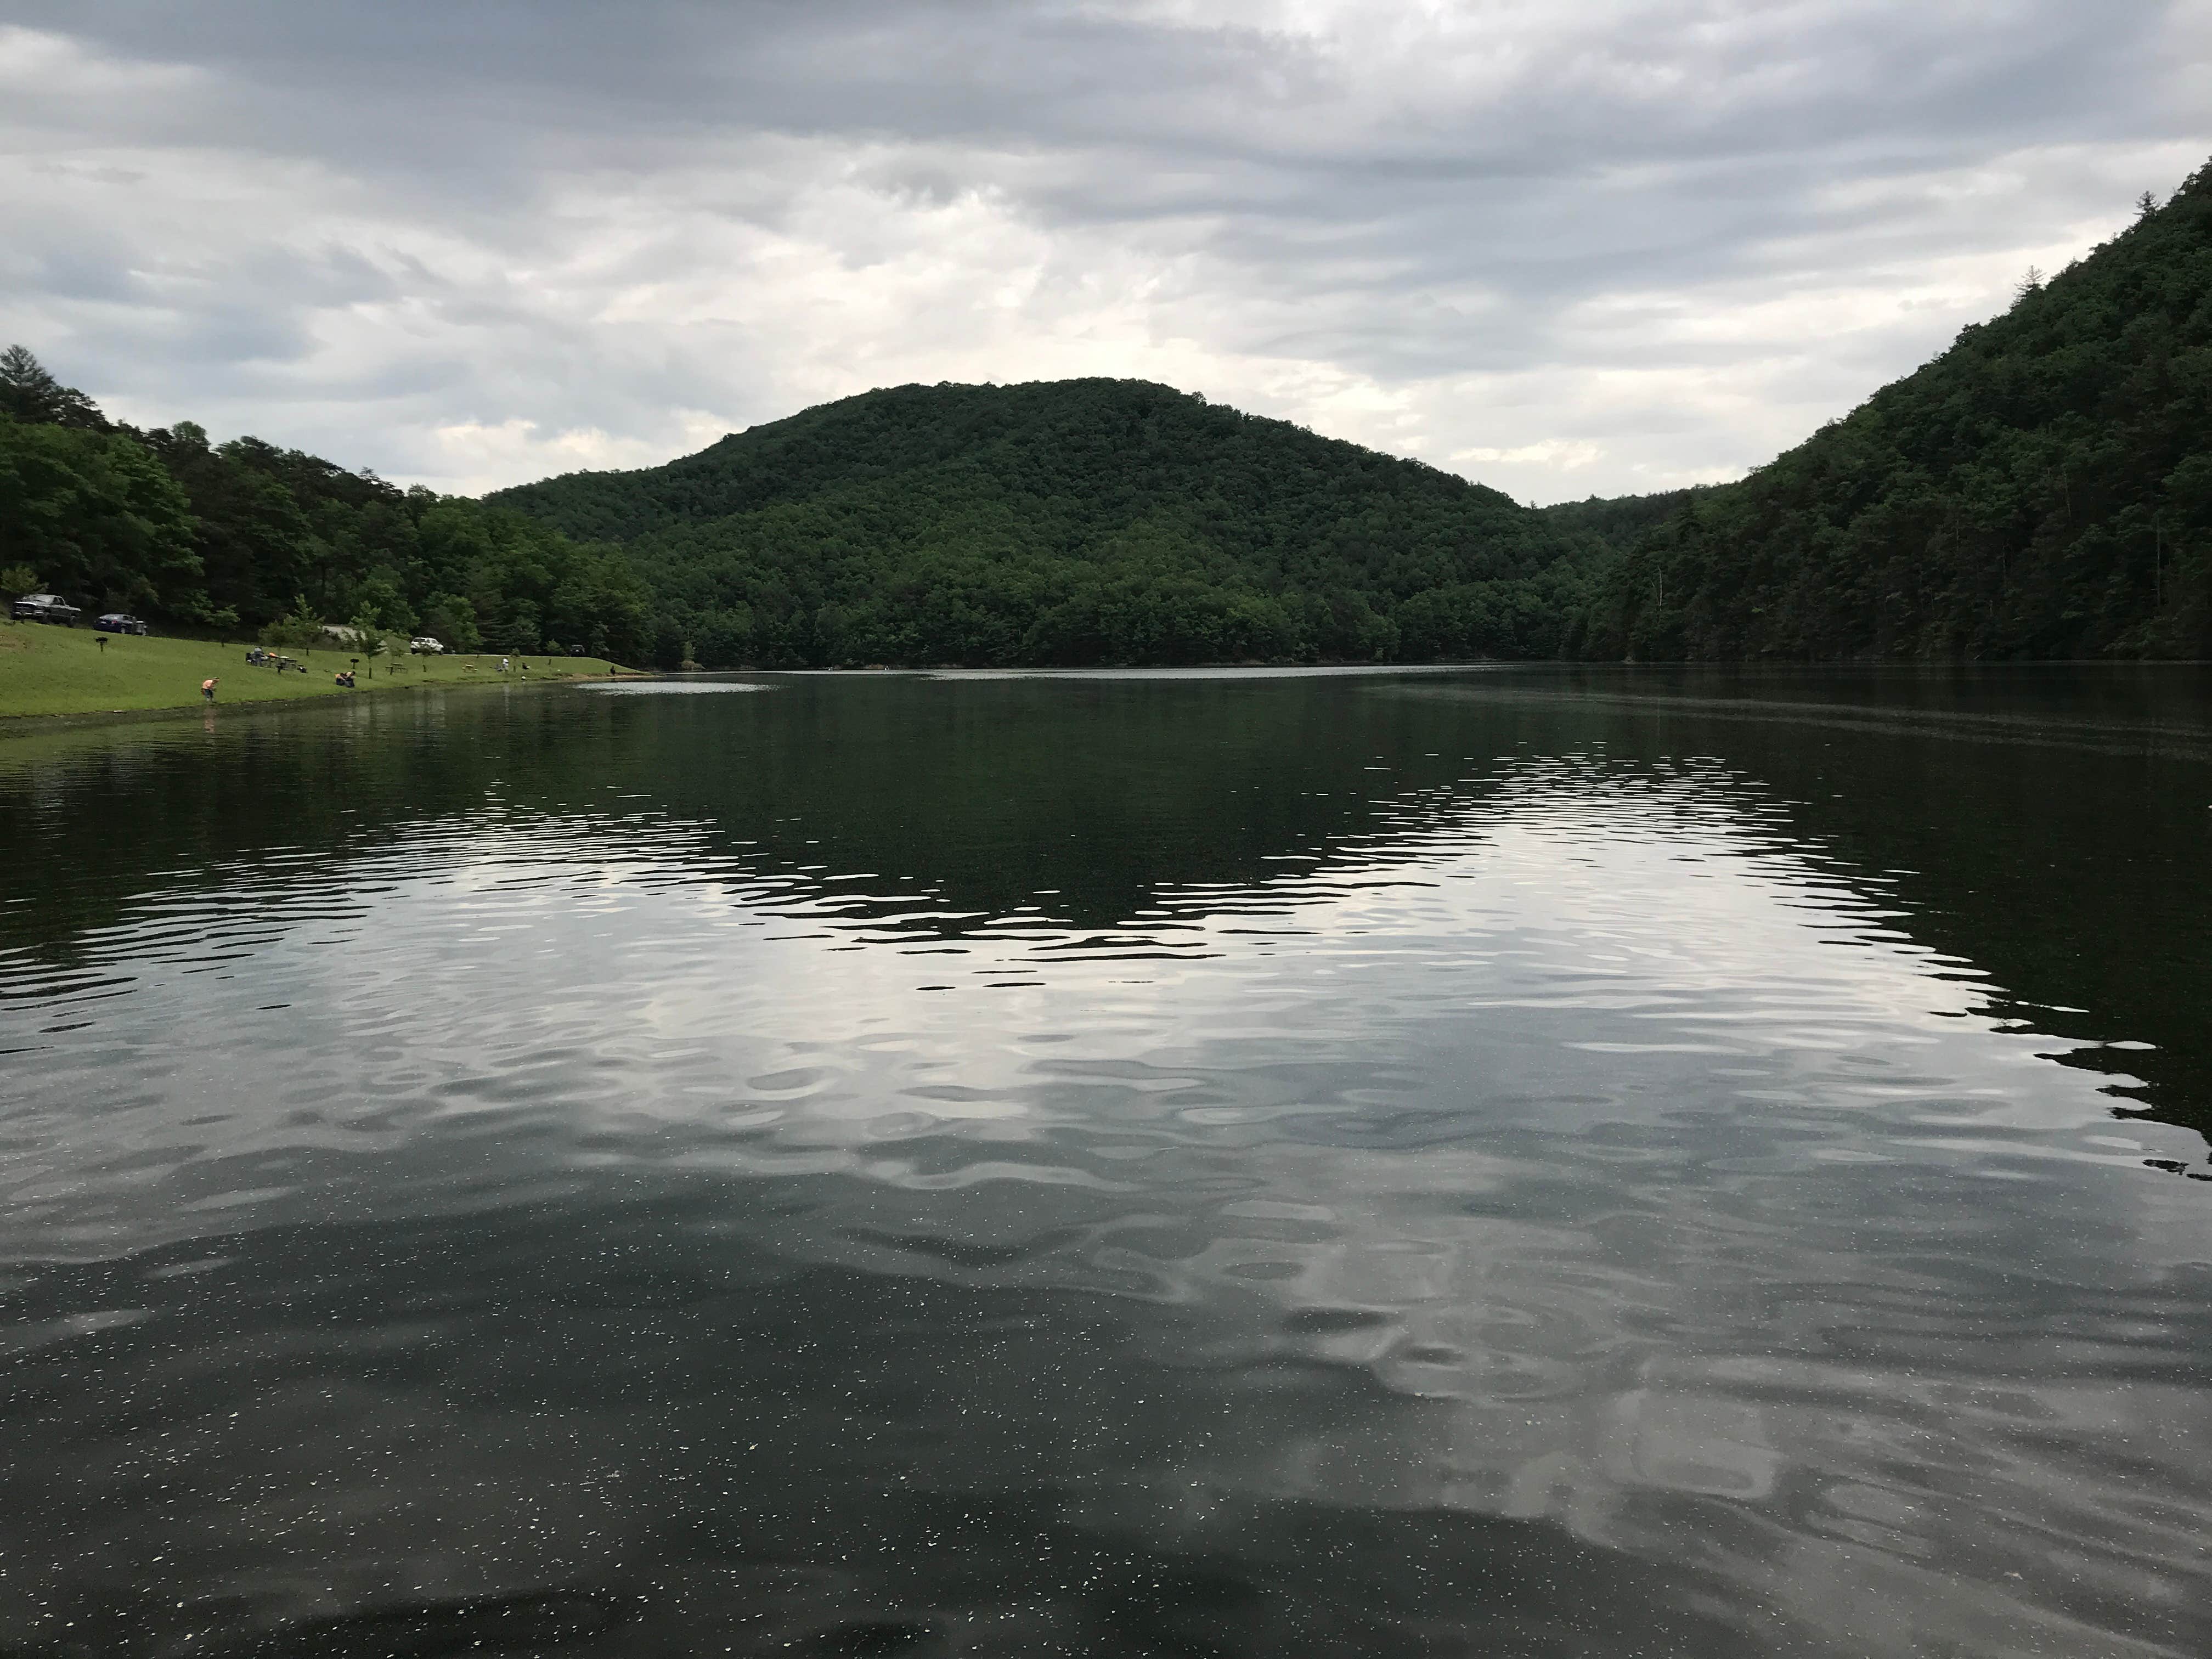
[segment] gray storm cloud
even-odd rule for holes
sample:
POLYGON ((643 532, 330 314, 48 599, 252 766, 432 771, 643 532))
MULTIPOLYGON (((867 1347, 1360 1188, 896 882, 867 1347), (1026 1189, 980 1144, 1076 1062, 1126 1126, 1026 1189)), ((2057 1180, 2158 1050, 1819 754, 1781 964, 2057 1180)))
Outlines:
POLYGON ((540 3, 33 3, 0 21, 0 329, 131 419, 197 418, 447 488, 479 489, 580 466, 647 465, 811 402, 896 381, 1138 374, 1439 464, 1535 500, 1662 488, 1756 465, 1999 307, 2027 264, 2062 265, 2124 222, 2139 191, 2169 187, 2212 151, 2212 9, 2195 0, 2112 9, 2051 0, 1731 3, 1725 0, 1477 0, 1380 8, 1319 0, 1029 6, 835 0, 803 6, 540 3))

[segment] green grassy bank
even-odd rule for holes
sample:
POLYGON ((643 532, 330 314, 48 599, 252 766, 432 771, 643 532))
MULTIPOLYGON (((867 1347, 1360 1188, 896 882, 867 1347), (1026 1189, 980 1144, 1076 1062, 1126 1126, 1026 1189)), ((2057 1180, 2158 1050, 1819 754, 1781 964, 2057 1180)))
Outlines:
POLYGON ((0 623, 0 716, 77 715, 189 708, 201 705, 200 683, 215 676, 219 705, 362 694, 413 687, 608 677, 614 665, 593 657, 514 657, 509 676, 499 675, 497 654, 376 659, 361 664, 356 690, 336 686, 332 677, 350 660, 345 651, 319 649, 303 656, 307 672, 279 672, 246 663, 247 646, 198 640, 98 635, 87 628, 0 623))

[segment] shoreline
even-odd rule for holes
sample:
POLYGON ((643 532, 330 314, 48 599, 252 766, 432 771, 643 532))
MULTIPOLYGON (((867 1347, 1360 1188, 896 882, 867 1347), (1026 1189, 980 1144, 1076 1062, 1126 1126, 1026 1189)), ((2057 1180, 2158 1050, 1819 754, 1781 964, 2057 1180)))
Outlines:
POLYGON ((386 696, 402 690, 468 685, 601 679, 636 672, 603 658, 535 653, 459 653, 433 656, 356 656, 349 651, 307 651, 297 657, 303 673, 247 664, 248 643, 170 635, 112 636, 18 623, 0 632, 0 732, 26 732, 207 710, 319 702, 342 696, 386 696), (334 682, 349 663, 360 672, 359 684, 349 689, 334 682), (202 684, 213 678, 217 688, 212 704, 201 696, 202 684), (498 672, 503 657, 513 661, 514 672, 498 672))
POLYGON ((574 673, 383 684, 343 690, 335 687, 286 696, 251 697, 137 708, 84 709, 46 712, 0 713, 0 743, 15 738, 70 730, 179 719, 220 711, 238 714, 323 706, 352 696, 386 698, 399 693, 501 690, 658 678, 646 671, 620 669, 612 676, 574 673))

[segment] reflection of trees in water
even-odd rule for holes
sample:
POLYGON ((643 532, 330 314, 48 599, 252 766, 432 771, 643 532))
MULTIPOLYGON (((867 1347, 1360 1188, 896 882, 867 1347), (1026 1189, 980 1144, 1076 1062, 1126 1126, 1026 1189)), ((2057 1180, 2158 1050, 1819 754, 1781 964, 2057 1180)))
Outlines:
MULTIPOLYGON (((2127 1078, 2113 1091, 2162 1120, 2212 1133, 2212 677, 2197 669, 1958 670, 1890 675, 1676 671, 1636 677, 1584 670, 1526 687, 1505 680, 1480 692, 1486 708, 1517 708, 1544 722, 1547 743, 1595 745, 1619 759, 1724 755, 1731 774, 1756 781, 1784 837, 1830 856, 1862 889, 1898 909, 1898 925, 1919 942, 1986 975, 1989 1007, 2001 1017, 2075 1043, 2061 1061, 2127 1078)), ((1447 688, 1407 687, 1392 695, 1426 701, 1463 701, 1447 688)))
MULTIPOLYGON (((415 823, 514 808, 586 818, 620 831, 671 818, 756 868, 835 878, 863 872, 889 885, 934 894, 947 909, 1014 914, 1050 887, 1056 910, 1076 922, 1119 923, 1162 888, 1265 880, 1269 855, 1308 849, 1373 818, 1378 755, 1404 747, 1408 725, 1460 726, 1328 686, 1273 682, 1263 688, 798 681, 732 712, 716 699, 515 701, 454 696, 421 706, 362 704, 344 720, 292 718, 225 732, 219 745, 181 742, 173 732, 87 733, 82 747, 15 768, 28 787, 0 796, 8 835, 58 902, 20 943, 47 945, 114 914, 118 900, 158 873, 190 878, 196 866, 379 844, 415 823)), ((1407 762, 1431 782, 1457 775, 1461 756, 1407 762)))
MULTIPOLYGON (((643 905, 624 945, 660 971, 649 987, 517 971, 506 1006, 464 1007, 474 950, 393 969, 403 992, 345 1030, 280 1015, 286 1083, 316 1097, 407 1008, 410 1041, 469 1075, 422 1073, 349 1122, 296 1124, 273 1093, 246 1133, 165 1121, 205 1194, 286 1194, 210 1222, 184 1186, 159 1205, 143 1126, 105 1148, 81 1087, 50 1091, 80 1219, 94 1175, 125 1217, 234 1235, 82 1267, 38 1267, 18 1304, 43 1337, 10 1407, 36 1455, 11 1556, 92 1604, 117 1592, 70 1563, 149 1559, 149 1515, 204 1515, 225 1550, 178 1568, 251 1594, 222 1617, 291 1620, 295 1646, 473 1636, 483 1617, 609 1619, 609 1650, 684 1650, 685 1617, 822 1651, 1407 1652, 1484 1642, 1530 1653, 1790 1646, 1762 1597, 1856 1636, 1886 1651, 2021 1620, 2171 1643, 2176 1601, 2112 1593, 2151 1576, 2188 1589, 2201 1529, 2187 1462, 2148 1471, 2129 1442, 2186 1444, 2204 1320, 2183 1184, 2099 1167, 2043 1130, 2081 1121, 2081 1080, 2041 1067, 2007 1075, 1984 1026, 1931 1026, 1924 934, 1882 837, 1933 834, 1929 915, 1989 857, 2032 860, 2059 818, 1976 837, 1972 817, 2014 774, 1955 779, 1957 746, 1828 741, 1614 709, 1376 696, 1284 697, 1264 714, 1222 697, 935 695, 898 684, 818 689, 750 723, 487 703, 426 745, 381 718, 338 727, 379 741, 269 748, 238 769, 318 802, 319 840, 226 800, 224 751, 142 750, 183 824, 111 826, 138 793, 93 768, 46 775, 49 868, 66 875, 62 830, 137 847, 139 880, 183 897, 118 909, 137 937, 75 938, 77 957, 200 947, 239 923, 356 915, 411 876, 580 916, 601 880, 810 922, 848 947, 943 940, 1008 963, 1263 913, 1327 930, 1342 1000, 1315 1000, 1293 951, 1255 972, 1249 954, 1114 1009, 1086 998, 1111 972, 1061 977, 1054 1030, 1099 1017, 1096 1048, 1016 1053, 972 1002, 900 1037, 960 1071, 930 1117, 933 1070, 787 1072, 789 1038, 849 1058, 871 1014, 817 994, 913 981, 893 959, 794 945, 738 987, 714 916, 643 905), (254 1515, 301 1561, 358 1563, 337 1606, 272 1589, 266 1539, 228 1534, 238 1468, 271 1474, 254 1515), (800 1177, 750 1108, 822 1095, 800 1177), (1602 929, 1652 953, 1626 1005, 1596 997, 1602 929), (1421 982, 1380 964, 1356 930, 1436 943, 1421 982), (984 1135, 959 1109, 994 1082, 1032 1125, 984 1135), (1486 981, 1459 945, 1489 927, 1516 945, 1516 967, 1486 981), (369 1190, 321 1178, 360 1150, 312 1139, 374 1139, 369 1190), (129 1452, 143 1444, 172 1507, 148 1504, 129 1452), (374 1222, 304 1226, 348 1192, 374 1222), (2060 1538, 2072 1566, 2015 1587, 2060 1538), (1680 1044, 1697 1020, 1723 1022, 1727 1048, 1680 1044), (1483 891, 1492 873, 1531 898, 1510 914, 1483 891), (1745 902, 1700 904, 1697 874, 1745 902), (1688 1029, 1644 1018, 1656 991, 1688 1029), (1477 990, 1516 1012, 1486 1029, 1477 990), (1437 903, 1413 889, 1453 860, 1437 903), (596 1063, 637 1032, 632 1065, 596 1063)), ((190 1032, 177 1053, 83 1056, 108 1098, 183 1099, 227 1058, 190 1032)), ((149 1621, 194 1594, 157 1576, 142 1599, 149 1621)), ((407 939, 444 896, 414 887, 407 939)))
POLYGON ((2069 1061, 2141 1075, 2160 1115, 2212 1126, 2212 1030, 2201 1018, 2212 956, 2212 883, 2204 878, 2205 791, 2176 786, 2204 769, 2144 750, 2150 732, 2167 751, 2205 724, 2201 684, 2185 675, 1794 676, 1776 700, 1754 677, 1658 676, 1656 702, 1633 702, 1644 683, 1583 671, 1553 680, 1496 676, 1459 686, 1312 682, 795 680, 744 700, 452 697, 270 714, 220 732, 146 726, 9 746, 0 759, 0 830, 24 902, 0 907, 0 945, 55 968, 76 958, 84 933, 126 916, 131 894, 284 874, 339 849, 389 845, 420 826, 520 808, 601 826, 633 850, 662 836, 678 862, 712 856, 851 915, 953 933, 1045 913, 1066 926, 1114 930, 1158 908, 1164 894, 1191 911, 1275 882, 1295 854, 1347 857, 1346 845, 1489 788, 1503 757, 1583 752, 1632 768, 1665 757, 1724 756, 1743 805, 1785 811, 1784 830, 1896 905, 1916 939, 1989 972, 1997 1010, 2075 1042, 2150 1042, 2153 1052, 2080 1049, 2069 1061))

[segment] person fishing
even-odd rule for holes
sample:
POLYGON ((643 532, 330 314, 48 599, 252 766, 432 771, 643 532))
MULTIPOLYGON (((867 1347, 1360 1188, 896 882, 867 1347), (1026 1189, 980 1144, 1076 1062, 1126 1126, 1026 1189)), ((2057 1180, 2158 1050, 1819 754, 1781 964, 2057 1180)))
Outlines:
POLYGON ((215 676, 204 680, 200 688, 204 700, 206 703, 212 704, 216 700, 217 679, 215 676))

